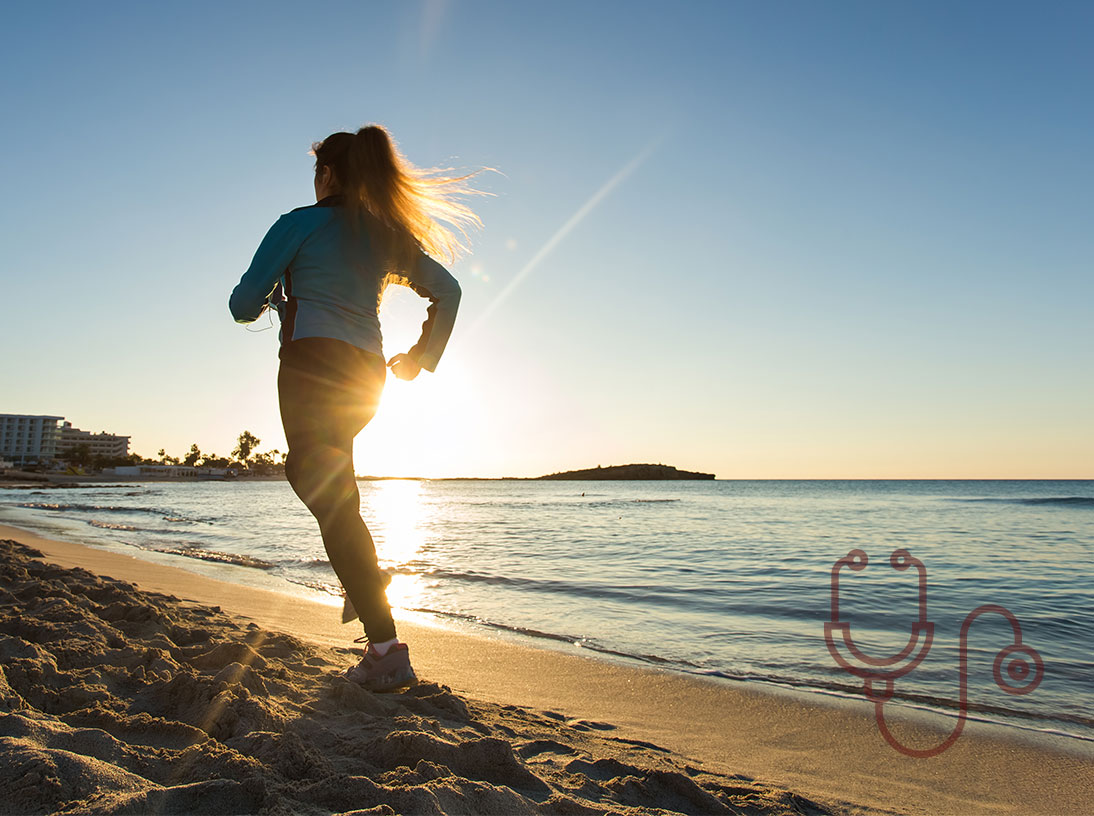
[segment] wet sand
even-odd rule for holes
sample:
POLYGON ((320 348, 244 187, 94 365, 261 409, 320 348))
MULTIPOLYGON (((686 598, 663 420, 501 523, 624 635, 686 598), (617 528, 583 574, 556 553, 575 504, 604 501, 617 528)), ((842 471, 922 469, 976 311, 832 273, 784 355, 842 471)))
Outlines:
MULTIPOLYGON (((686 676, 399 621, 400 637, 409 643, 421 683, 402 694, 370 694, 337 675, 357 658, 347 646, 358 629, 338 625, 338 610, 316 602, 214 580, 171 567, 0 526, 0 696, 0 813, 431 813, 1091 813, 1094 798, 1094 747, 1087 743, 971 722, 955 747, 934 759, 905 758, 884 744, 867 703, 686 676)), ((893 719, 905 743, 930 745, 953 725, 946 717, 926 715, 893 719)))

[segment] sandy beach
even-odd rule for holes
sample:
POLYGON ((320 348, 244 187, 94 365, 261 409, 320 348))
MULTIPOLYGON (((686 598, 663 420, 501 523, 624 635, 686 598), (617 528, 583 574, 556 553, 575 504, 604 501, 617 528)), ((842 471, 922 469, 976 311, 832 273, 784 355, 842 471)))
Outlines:
MULTIPOLYGON (((1094 747, 1080 741, 972 722, 953 749, 931 759, 906 758, 885 746, 866 703, 694 677, 399 621, 422 682, 404 693, 373 695, 338 676, 355 658, 348 646, 357 629, 338 625, 336 610, 319 603, 215 580, 170 567, 0 526, 0 724, 0 813, 819 813, 1091 813, 1094 800, 1094 747)), ((926 713, 894 720, 906 743, 928 745, 948 731, 953 721, 926 713)))

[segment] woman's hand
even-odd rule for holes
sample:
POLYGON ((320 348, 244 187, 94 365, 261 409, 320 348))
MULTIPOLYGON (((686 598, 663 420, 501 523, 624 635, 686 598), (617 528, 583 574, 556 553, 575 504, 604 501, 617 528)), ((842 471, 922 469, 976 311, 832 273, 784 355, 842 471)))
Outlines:
POLYGON ((396 355, 389 360, 387 364, 398 379, 409 381, 415 379, 421 370, 421 366, 408 354, 402 353, 396 355))

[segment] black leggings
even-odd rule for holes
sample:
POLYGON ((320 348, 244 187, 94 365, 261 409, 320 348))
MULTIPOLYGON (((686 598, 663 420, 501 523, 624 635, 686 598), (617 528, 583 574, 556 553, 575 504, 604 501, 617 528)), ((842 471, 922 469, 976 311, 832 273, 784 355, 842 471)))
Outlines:
POLYGON ((353 467, 353 439, 375 414, 386 379, 385 359, 341 341, 327 338, 304 338, 287 342, 281 347, 278 386, 281 415, 289 450, 285 472, 294 491, 317 519, 329 560, 361 620, 370 642, 382 642, 394 638, 396 633, 372 538, 360 514, 360 497, 353 467))

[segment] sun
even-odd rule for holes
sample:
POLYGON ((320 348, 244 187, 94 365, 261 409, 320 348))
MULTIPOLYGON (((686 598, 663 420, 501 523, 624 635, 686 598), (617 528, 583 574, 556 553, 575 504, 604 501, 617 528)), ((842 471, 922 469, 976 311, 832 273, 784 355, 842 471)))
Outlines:
POLYGON ((481 452, 476 446, 483 437, 486 415, 477 391, 473 374, 457 361, 445 359, 443 376, 424 371, 413 381, 401 381, 389 373, 377 415, 356 439, 354 449, 354 468, 359 475, 423 477, 462 475, 468 473, 481 452))

